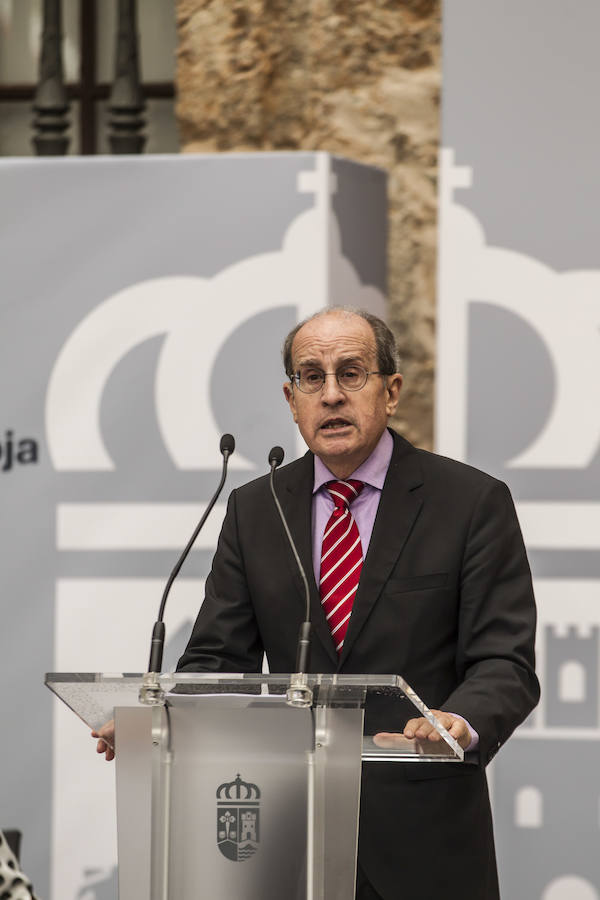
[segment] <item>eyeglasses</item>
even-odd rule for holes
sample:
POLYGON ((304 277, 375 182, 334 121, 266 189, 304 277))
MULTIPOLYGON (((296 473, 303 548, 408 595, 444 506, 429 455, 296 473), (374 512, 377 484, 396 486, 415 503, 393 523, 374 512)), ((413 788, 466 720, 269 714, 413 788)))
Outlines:
POLYGON ((358 391, 364 387, 369 376, 373 374, 378 375, 385 374, 378 372, 369 372, 359 365, 346 365, 341 367, 335 373, 326 373, 315 367, 303 367, 291 376, 291 380, 303 393, 312 394, 321 390, 328 375, 335 375, 338 386, 346 391, 358 391))

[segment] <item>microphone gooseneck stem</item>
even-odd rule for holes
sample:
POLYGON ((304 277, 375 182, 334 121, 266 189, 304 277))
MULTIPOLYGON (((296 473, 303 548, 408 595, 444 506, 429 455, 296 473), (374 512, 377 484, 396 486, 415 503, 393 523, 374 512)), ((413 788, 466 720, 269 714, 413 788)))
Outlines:
POLYGON ((310 593, 307 578, 293 539, 286 520, 274 487, 274 471, 279 463, 271 462, 270 483, 271 491, 280 517, 299 570, 302 578, 305 594, 305 620, 310 620, 310 593))
POLYGON ((222 490, 226 479, 228 459, 233 452, 235 445, 232 435, 224 435, 221 440, 220 449, 223 456, 223 461, 221 477, 219 484, 204 513, 182 553, 176 563, 167 581, 162 597, 157 620, 154 625, 152 637, 148 669, 148 673, 160 673, 162 665, 165 635, 165 628, 163 620, 166 603, 172 585, 195 542, 207 518, 214 506, 222 490))
POLYGON ((296 668, 288 692, 288 703, 293 706, 304 707, 310 706, 312 702, 312 692, 309 687, 306 678, 309 659, 311 625, 310 618, 310 592, 306 575, 274 487, 274 471, 283 460, 283 452, 280 447, 275 447, 269 455, 270 470, 270 489, 303 582, 305 594, 305 621, 301 623, 297 647, 296 668))

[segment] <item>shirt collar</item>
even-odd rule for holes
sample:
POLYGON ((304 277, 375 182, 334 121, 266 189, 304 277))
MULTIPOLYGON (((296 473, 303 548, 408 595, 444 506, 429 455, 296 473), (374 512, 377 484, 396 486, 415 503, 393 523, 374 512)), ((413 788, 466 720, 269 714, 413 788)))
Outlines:
MULTIPOLYGON (((390 433, 386 428, 371 454, 349 477, 362 481, 377 489, 382 490, 393 451, 393 439, 390 433)), ((317 492, 323 485, 332 480, 338 480, 330 471, 318 456, 314 456, 314 477, 313 494, 317 492)))

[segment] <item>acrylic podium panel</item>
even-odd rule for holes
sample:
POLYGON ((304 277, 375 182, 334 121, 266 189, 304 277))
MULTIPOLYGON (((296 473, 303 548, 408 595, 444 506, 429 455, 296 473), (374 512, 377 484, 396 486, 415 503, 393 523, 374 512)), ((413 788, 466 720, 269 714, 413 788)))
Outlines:
POLYGON ((361 762, 461 762, 463 751, 433 717, 410 687, 399 676, 364 676, 308 675, 313 695, 312 708, 295 708, 286 702, 290 675, 200 675, 185 673, 160 676, 160 702, 150 706, 139 701, 142 675, 47 675, 46 684, 93 730, 115 718, 117 751, 116 762, 120 900, 195 900, 202 895, 217 900, 354 900, 361 762), (439 743, 409 741, 400 734, 408 718, 423 715, 432 718, 442 739, 439 743))

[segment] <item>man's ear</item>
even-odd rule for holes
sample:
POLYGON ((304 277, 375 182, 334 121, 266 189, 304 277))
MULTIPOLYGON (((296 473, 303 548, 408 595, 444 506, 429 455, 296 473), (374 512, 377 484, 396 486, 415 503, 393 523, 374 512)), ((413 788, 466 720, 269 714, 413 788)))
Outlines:
POLYGON ((403 381, 403 376, 398 373, 387 377, 387 387, 388 397, 386 403, 386 409, 388 416, 392 416, 396 410, 403 381))
POLYGON ((291 382, 286 382, 283 386, 283 392, 292 414, 295 423, 297 423, 296 407, 295 402, 295 398, 293 388, 291 382))

